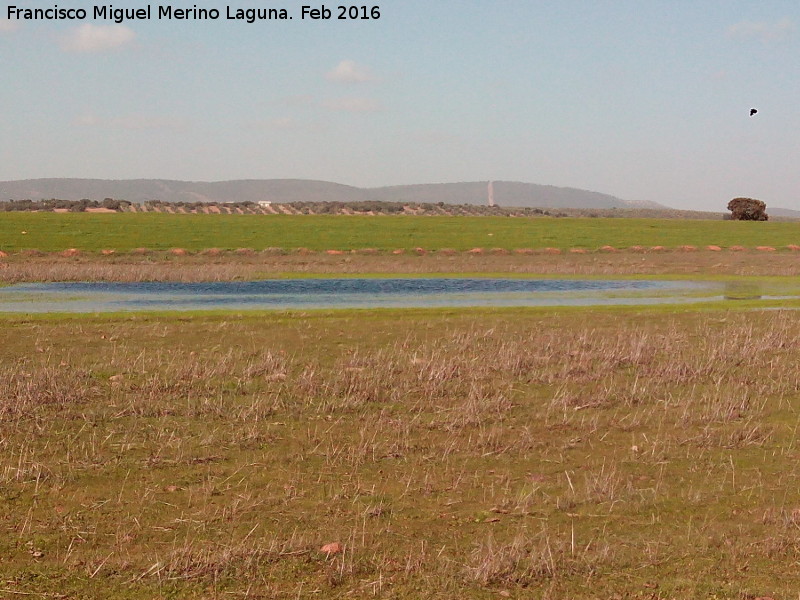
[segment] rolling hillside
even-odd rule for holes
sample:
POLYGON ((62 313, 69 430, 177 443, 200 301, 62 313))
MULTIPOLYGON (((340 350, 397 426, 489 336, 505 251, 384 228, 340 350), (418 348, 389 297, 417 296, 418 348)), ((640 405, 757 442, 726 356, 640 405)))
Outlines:
MULTIPOLYGON (((283 179, 226 181, 220 182, 195 182, 149 179, 127 180, 73 179, 35 179, 0 182, 0 200, 37 200, 55 198, 69 200, 89 199, 101 200, 107 197, 140 203, 149 200, 196 202, 270 201, 274 203, 307 202, 358 202, 372 200, 418 203, 487 204, 487 182, 475 182, 409 185, 372 188, 361 188, 323 181, 283 179)), ((608 209, 613 208, 666 208, 653 202, 634 202, 592 191, 527 183, 498 181, 493 184, 496 205, 514 207, 608 209)))

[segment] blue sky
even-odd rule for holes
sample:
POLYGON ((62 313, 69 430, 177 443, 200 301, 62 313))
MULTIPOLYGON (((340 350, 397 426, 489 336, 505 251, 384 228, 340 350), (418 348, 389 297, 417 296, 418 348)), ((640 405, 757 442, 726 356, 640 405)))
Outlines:
MULTIPOLYGON (((362 186, 489 180, 511 180, 590 189, 632 200, 651 200, 678 208, 722 210, 730 198, 742 195, 760 198, 772 206, 800 209, 800 2, 570 0, 550 1, 379 1, 381 19, 364 21, 300 20, 301 1, 172 3, 174 7, 220 8, 223 17, 216 21, 92 21, 7 21, 7 1, 0 16, 0 180, 46 177, 155 178, 213 181, 244 178, 309 178, 362 186), (294 20, 248 23, 225 20, 225 8, 286 8, 294 20)), ((91 9, 93 2, 60 0, 58 7, 91 9)), ((51 8, 57 3, 17 1, 19 8, 51 8)), ((117 8, 147 6, 146 2, 115 2, 117 8)))

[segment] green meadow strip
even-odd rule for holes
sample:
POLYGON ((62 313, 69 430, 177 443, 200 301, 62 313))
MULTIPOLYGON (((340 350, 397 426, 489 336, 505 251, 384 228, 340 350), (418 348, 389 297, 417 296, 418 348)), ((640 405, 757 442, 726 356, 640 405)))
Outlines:
POLYGON ((287 251, 305 248, 312 251, 373 249, 381 251, 422 248, 429 251, 449 248, 461 252, 472 249, 577 248, 594 250, 606 245, 617 248, 662 246, 673 249, 687 244, 701 248, 711 244, 725 248, 738 245, 746 247, 768 246, 779 248, 800 242, 800 225, 790 222, 757 222, 653 219, 522 218, 498 217, 419 217, 407 216, 385 217, 312 215, 306 216, 264 215, 177 215, 150 213, 91 214, 75 213, 21 213, 0 213, 0 250, 11 252, 30 250, 54 252, 72 248, 93 253, 108 249, 125 252, 138 248, 157 250, 180 248, 193 252, 214 248, 227 249, 250 248, 256 250, 279 248, 287 251))

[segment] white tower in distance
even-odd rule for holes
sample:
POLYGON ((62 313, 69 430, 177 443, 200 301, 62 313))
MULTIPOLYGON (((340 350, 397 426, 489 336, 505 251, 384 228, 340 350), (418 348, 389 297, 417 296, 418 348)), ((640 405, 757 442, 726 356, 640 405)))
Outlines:
POLYGON ((495 206, 494 196, 493 181, 489 181, 488 184, 488 206, 493 207, 495 206))

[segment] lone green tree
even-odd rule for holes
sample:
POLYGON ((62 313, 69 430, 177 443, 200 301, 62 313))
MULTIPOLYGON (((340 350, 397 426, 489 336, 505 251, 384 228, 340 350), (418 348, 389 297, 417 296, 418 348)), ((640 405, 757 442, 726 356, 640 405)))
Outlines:
POLYGON ((726 207, 732 212, 731 216, 732 220, 767 221, 768 217, 766 210, 766 204, 762 201, 756 199, 741 197, 732 199, 726 207))

